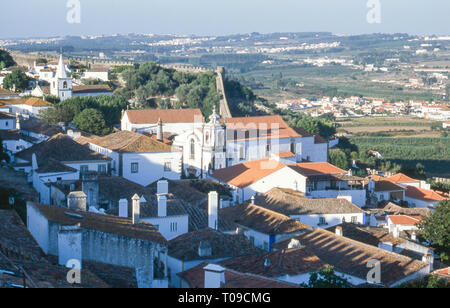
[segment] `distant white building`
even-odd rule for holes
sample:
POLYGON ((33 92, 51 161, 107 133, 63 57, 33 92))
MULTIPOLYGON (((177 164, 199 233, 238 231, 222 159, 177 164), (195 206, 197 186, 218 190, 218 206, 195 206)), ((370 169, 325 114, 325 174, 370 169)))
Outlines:
POLYGON ((144 186, 148 185, 163 178, 173 180, 180 179, 181 175, 182 161, 182 152, 178 149, 145 135, 127 131, 122 131, 106 136, 87 140, 91 150, 111 158, 111 174, 117 176, 121 176, 129 180, 144 186))
POLYGON ((86 71, 82 77, 82 79, 91 79, 100 81, 105 82, 105 81, 109 81, 109 68, 93 68, 88 71, 86 71))

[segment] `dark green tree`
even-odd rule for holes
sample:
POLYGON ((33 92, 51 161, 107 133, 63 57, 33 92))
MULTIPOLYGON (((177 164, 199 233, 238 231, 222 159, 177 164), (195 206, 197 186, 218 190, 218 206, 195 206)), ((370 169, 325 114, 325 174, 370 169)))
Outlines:
POLYGON ((329 155, 330 163, 344 170, 348 170, 350 167, 349 160, 347 156, 343 151, 339 150, 332 150, 334 151, 330 151, 329 155))
POLYGON ((16 91, 23 91, 28 88, 29 78, 25 73, 19 70, 15 70, 11 73, 6 75, 3 81, 3 88, 10 90, 14 90, 14 86, 16 91))
POLYGON ((94 134, 99 135, 104 135, 110 133, 111 129, 107 126, 104 118, 101 112, 95 109, 85 109, 75 117, 73 121, 76 125, 78 129, 94 134))
POLYGON ((440 257, 442 261, 446 262, 450 261, 450 200, 444 200, 439 203, 435 208, 435 212, 431 215, 429 217, 425 217, 419 225, 420 234, 425 238, 431 241, 432 246, 436 248, 436 251, 440 253, 440 257))
POLYGON ((310 278, 308 283, 303 283, 301 286, 305 288, 352 288, 352 285, 344 278, 336 274, 332 266, 328 266, 323 268, 318 271, 311 273, 310 278))

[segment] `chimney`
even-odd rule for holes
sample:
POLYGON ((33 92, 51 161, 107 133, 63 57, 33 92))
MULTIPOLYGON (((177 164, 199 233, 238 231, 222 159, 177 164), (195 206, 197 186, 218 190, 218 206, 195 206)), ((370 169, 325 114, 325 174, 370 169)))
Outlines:
POLYGON ((255 205, 255 196, 252 196, 251 199, 251 204, 254 205, 255 205))
POLYGON ((208 257, 212 256, 212 249, 211 245, 209 241, 201 241, 198 250, 198 255, 201 257, 208 257))
POLYGON ((225 283, 225 268, 222 267, 218 265, 212 264, 208 264, 207 266, 203 268, 205 271, 204 287, 207 288, 221 288, 225 283))
POLYGON ((293 238, 288 245, 288 249, 295 249, 301 247, 301 245, 300 241, 294 238, 293 238))
POLYGON ((422 259, 422 261, 428 264, 429 264, 429 272, 432 272, 433 270, 434 258, 432 253, 428 252, 426 253, 425 253, 422 259))
POLYGON ((67 201, 67 207, 70 209, 87 212, 87 205, 86 201, 87 197, 85 193, 81 191, 75 191, 77 192, 72 192, 68 194, 67 201))
POLYGON ((98 176, 97 172, 93 171, 86 171, 81 175, 82 177, 82 191, 86 194, 87 198, 87 203, 88 207, 93 207, 98 208, 98 201, 99 187, 98 176))
POLYGON ((139 223, 140 215, 140 198, 136 193, 132 198, 132 215, 131 213, 132 218, 132 222, 133 224, 137 224, 139 223))
POLYGON ((417 241, 417 235, 415 231, 413 231, 411 235, 411 240, 413 241, 417 241))
POLYGON ((168 193, 168 181, 166 180, 161 180, 157 182, 157 194, 160 195, 167 195, 168 193))
POLYGON ((162 142, 163 140, 163 123, 161 119, 161 118, 158 119, 157 128, 157 140, 162 142))
POLYGON ((167 215, 167 199, 166 195, 157 195, 158 207, 158 217, 166 217, 167 215))
POLYGON ((343 228, 341 226, 337 226, 335 229, 335 233, 337 236, 341 236, 342 238, 343 234, 343 228))
POLYGON ((217 230, 218 228, 218 193, 216 192, 210 192, 208 196, 208 227, 212 229, 217 230))
POLYGON ((18 112, 16 115, 16 129, 19 130, 21 129, 20 124, 20 118, 18 112))
POLYGON ((70 226, 60 226, 58 233, 58 264, 62 266, 71 268, 69 261, 78 261, 81 269, 82 255, 82 231, 79 224, 70 226))
POLYGON ((120 200, 119 201, 119 217, 127 218, 128 216, 128 200, 126 199, 122 199, 120 200))
POLYGON ((399 229, 396 227, 394 227, 393 230, 393 237, 395 238, 399 238, 399 229))

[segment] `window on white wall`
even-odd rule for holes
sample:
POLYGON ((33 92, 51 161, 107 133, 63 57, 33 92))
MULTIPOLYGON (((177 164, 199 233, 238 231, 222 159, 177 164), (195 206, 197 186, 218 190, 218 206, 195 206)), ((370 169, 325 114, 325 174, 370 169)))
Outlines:
POLYGON ((139 171, 139 163, 134 162, 136 163, 131 163, 131 173, 138 173, 139 171))
POLYGON ((165 162, 164 165, 164 171, 167 172, 168 172, 172 171, 171 162, 165 162))
POLYGON ((177 224, 176 222, 172 222, 170 225, 170 231, 173 232, 177 232, 177 224))
POLYGON ((357 224, 358 220, 358 217, 357 216, 353 216, 351 217, 351 221, 353 224, 357 224))
POLYGON ((195 159, 195 141, 192 139, 190 142, 190 159, 193 159, 191 160, 195 159))
POLYGON ((81 166, 80 167, 80 173, 82 173, 82 174, 88 171, 89 170, 89 166, 87 165, 83 165, 81 166))

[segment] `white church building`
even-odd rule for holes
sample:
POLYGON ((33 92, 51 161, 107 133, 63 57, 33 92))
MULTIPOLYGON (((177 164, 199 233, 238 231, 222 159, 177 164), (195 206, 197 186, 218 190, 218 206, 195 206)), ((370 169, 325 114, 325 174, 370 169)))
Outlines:
POLYGON ((294 164, 302 161, 321 162, 328 162, 328 142, 319 137, 309 134, 303 130, 290 128, 280 115, 223 119, 214 111, 206 123, 199 109, 157 110, 154 110, 128 110, 123 112, 121 123, 122 130, 134 131, 140 133, 147 133, 156 134, 161 121, 164 134, 170 134, 173 138, 173 145, 177 148, 181 148, 183 153, 183 168, 186 176, 204 177, 216 170, 240 164, 244 162, 268 158, 275 156, 294 164))
POLYGON ((65 66, 64 61, 62 54, 61 53, 55 77, 51 80, 50 89, 51 95, 59 97, 61 101, 72 97, 73 86, 72 83, 72 78, 68 76, 65 66))

